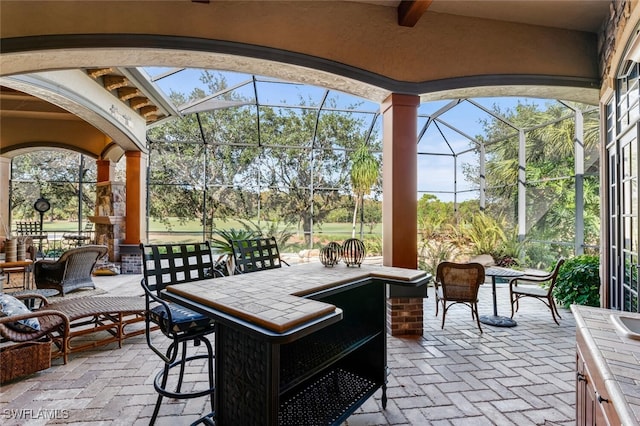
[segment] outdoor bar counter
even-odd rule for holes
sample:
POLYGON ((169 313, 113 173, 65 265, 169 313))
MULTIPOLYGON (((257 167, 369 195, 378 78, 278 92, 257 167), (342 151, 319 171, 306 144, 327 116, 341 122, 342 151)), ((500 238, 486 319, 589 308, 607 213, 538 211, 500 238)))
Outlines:
POLYGON ((301 425, 340 424, 377 390, 382 389, 382 405, 386 407, 386 284, 414 287, 424 285, 430 277, 424 271, 380 266, 346 267, 343 263, 328 269, 318 262, 170 286, 164 292, 166 298, 217 320, 215 343, 216 352, 215 369, 216 373, 215 418, 216 425, 301 425))

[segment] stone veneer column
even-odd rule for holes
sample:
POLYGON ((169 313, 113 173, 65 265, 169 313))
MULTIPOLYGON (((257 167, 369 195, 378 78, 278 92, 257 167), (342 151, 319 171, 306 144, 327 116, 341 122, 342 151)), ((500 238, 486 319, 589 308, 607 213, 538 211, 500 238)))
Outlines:
MULTIPOLYGON (((392 94, 382 103, 383 127, 383 265, 417 269, 417 112, 420 100, 418 96, 410 95, 392 94)), ((421 335, 423 331, 423 298, 410 298, 388 297, 388 331, 393 335, 421 335)))

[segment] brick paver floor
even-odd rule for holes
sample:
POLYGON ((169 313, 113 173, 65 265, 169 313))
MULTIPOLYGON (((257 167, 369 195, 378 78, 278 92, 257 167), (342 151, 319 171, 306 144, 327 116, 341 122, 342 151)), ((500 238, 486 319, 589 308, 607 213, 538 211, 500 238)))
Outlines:
MULTIPOLYGON (((435 317, 434 289, 429 289, 429 298, 425 300, 424 335, 417 337, 388 337, 388 401, 386 410, 381 409, 380 390, 348 419, 344 426, 380 425, 574 425, 575 418, 575 323, 569 310, 561 309, 560 327, 555 324, 548 309, 538 300, 524 300, 515 318, 519 326, 512 328, 500 328, 483 325, 484 334, 480 334, 468 308, 457 304, 449 310, 444 330, 440 328, 441 316, 435 317)), ((148 425, 156 399, 152 381, 163 364, 148 348, 143 335, 128 339, 120 349, 115 344, 71 355, 67 366, 55 359, 51 368, 0 388, 0 423, 4 425, 82 424, 93 425, 148 425)), ((164 400, 156 425, 188 425, 209 411, 208 401, 205 397, 191 400, 164 400)), ((111 277, 96 277, 97 286, 118 295, 141 294, 139 276, 122 275, 111 277)), ((492 312, 491 285, 481 286, 479 311, 483 315, 492 312)), ((509 315, 508 285, 498 285, 498 310, 501 315, 509 315)), ((195 366, 187 374, 188 387, 205 378, 199 366, 195 366)))

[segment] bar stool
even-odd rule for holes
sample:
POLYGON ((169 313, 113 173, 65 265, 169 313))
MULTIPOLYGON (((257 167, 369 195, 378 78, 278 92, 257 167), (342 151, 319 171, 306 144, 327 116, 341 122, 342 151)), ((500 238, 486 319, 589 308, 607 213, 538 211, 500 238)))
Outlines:
POLYGON ((146 304, 146 332, 147 344, 164 362, 164 368, 155 376, 154 387, 158 394, 158 398, 150 423, 154 424, 164 396, 179 399, 195 398, 210 395, 211 403, 211 411, 210 418, 214 416, 214 351, 208 336, 215 332, 215 324, 212 319, 189 309, 162 299, 161 291, 169 285, 213 278, 220 275, 214 269, 209 242, 192 244, 140 245, 143 258, 143 277, 141 284, 145 292, 146 304), (208 389, 181 392, 186 364, 197 359, 206 359, 208 371, 208 389), (171 342, 165 353, 153 343, 152 332, 157 327, 171 342), (174 390, 167 389, 167 384, 170 372, 175 367, 179 368, 177 384, 174 390), (207 350, 205 354, 188 354, 188 343, 193 343, 194 348, 204 344, 207 350))

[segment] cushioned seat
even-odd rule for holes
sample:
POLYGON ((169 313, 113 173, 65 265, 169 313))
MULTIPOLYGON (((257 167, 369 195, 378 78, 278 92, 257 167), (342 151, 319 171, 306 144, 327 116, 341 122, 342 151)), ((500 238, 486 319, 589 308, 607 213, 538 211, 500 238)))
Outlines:
POLYGON ((149 313, 151 321, 159 325, 163 333, 176 333, 200 330, 207 330, 214 326, 214 321, 207 317, 194 311, 172 303, 168 304, 170 312, 170 316, 163 305, 159 305, 150 309, 149 313))

